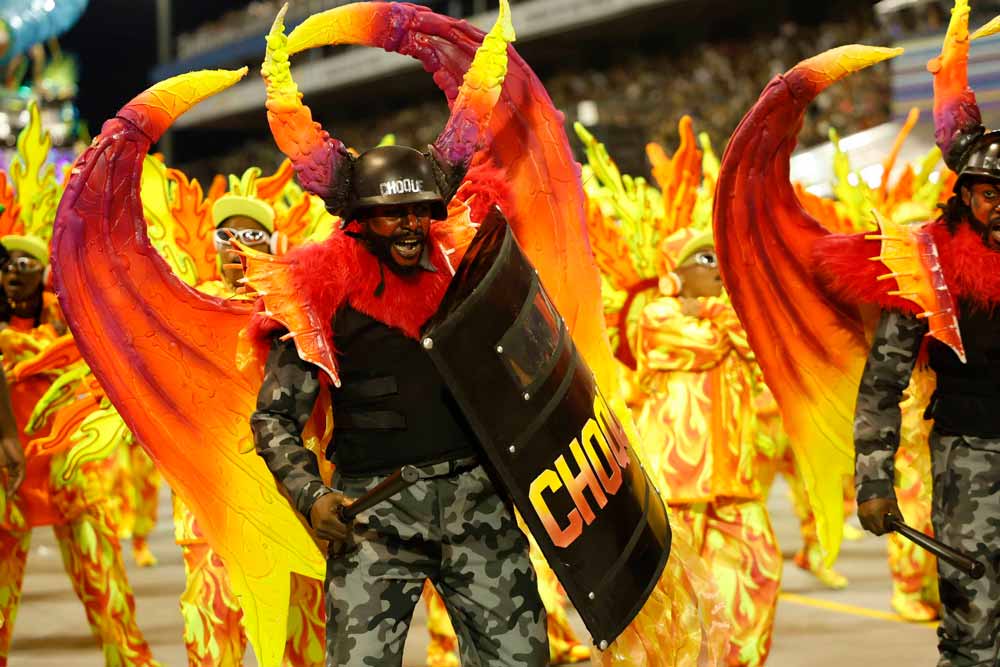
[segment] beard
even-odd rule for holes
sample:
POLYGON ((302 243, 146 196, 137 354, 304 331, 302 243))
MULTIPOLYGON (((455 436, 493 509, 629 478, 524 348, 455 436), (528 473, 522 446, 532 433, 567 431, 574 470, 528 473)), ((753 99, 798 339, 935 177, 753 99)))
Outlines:
POLYGON ((425 245, 425 237, 422 233, 409 231, 398 233, 391 236, 383 236, 369 231, 364 232, 363 237, 370 251, 395 273, 408 274, 419 268, 419 259, 423 253, 425 245), (397 255, 403 258, 417 260, 412 264, 401 264, 397 259, 397 255))
POLYGON ((982 238, 985 245, 992 250, 1000 252, 1000 215, 992 215, 985 223, 970 215, 969 220, 970 224, 982 238))

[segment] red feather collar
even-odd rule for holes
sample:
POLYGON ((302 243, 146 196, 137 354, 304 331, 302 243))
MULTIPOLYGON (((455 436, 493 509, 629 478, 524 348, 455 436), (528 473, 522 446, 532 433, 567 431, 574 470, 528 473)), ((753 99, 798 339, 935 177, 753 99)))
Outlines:
POLYGON ((439 225, 432 225, 428 238, 430 258, 436 272, 420 269, 408 274, 399 274, 380 264, 375 255, 368 251, 363 242, 340 231, 323 243, 307 244, 289 253, 294 283, 300 289, 305 301, 323 322, 331 322, 339 309, 345 304, 415 339, 419 337, 421 327, 437 309, 453 274, 452 269, 440 246, 440 239, 436 229, 439 225), (377 296, 376 291, 384 279, 384 290, 377 296))
MULTIPOLYGON (((894 280, 877 281, 878 276, 889 272, 884 265, 870 259, 880 254, 880 241, 864 239, 865 234, 831 234, 819 239, 813 247, 814 274, 818 282, 835 298, 851 304, 874 304, 881 307, 915 313, 921 310, 917 305, 887 293, 897 288, 894 280)), ((945 280, 954 297, 973 301, 990 308, 1000 303, 1000 253, 987 247, 978 233, 967 224, 962 223, 954 234, 950 233, 946 223, 940 219, 931 225, 930 229, 936 243, 945 280)))

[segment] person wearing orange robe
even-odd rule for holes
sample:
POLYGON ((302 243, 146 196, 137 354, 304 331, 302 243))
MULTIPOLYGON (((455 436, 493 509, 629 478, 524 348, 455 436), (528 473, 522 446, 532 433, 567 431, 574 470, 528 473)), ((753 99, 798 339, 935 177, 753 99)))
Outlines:
MULTIPOLYGON (((184 624, 184 639, 190 667, 237 667, 242 664, 247 642, 241 605, 232 588, 222 560, 207 542, 194 516, 176 493, 173 497, 173 512, 176 543, 181 547, 185 565, 186 587, 180 601, 184 624)), ((260 252, 276 251, 275 211, 269 203, 256 195, 256 179, 261 170, 252 167, 239 179, 231 177, 230 191, 213 202, 212 212, 215 229, 213 236, 217 253, 218 279, 201 283, 197 288, 206 294, 223 298, 242 298, 238 293, 239 281, 243 276, 237 252, 230 244, 231 237, 260 252)), ((293 573, 291 584, 288 635, 283 663, 285 667, 320 667, 324 662, 325 639, 325 617, 322 582, 293 573)))
MULTIPOLYGON (((46 241, 31 235, 6 235, 1 242, 9 253, 2 267, 4 292, 9 308, 0 333, 0 349, 10 384, 9 395, 21 442, 26 448, 24 481, 12 495, 0 490, 0 601, 0 666, 8 665, 8 654, 21 594, 32 528, 47 525, 53 526, 65 567, 75 592, 83 604, 88 622, 109 666, 158 666, 135 620, 135 599, 125 571, 118 535, 117 517, 108 499, 108 487, 103 478, 104 461, 85 465, 67 481, 56 473, 63 468, 64 454, 32 451, 28 443, 68 437, 69 433, 55 431, 52 419, 29 435, 27 427, 35 407, 54 380, 50 374, 16 373, 17 363, 31 359, 57 340, 65 329, 54 295, 43 288, 49 256, 46 241)), ((96 403, 95 397, 85 394, 75 400, 96 403)))
POLYGON ((764 502, 758 469, 754 396, 756 367, 744 331, 723 293, 710 232, 684 228, 665 239, 661 246, 666 271, 660 282, 660 296, 647 303, 640 316, 637 339, 637 379, 646 398, 636 424, 643 436, 648 464, 658 474, 660 492, 671 508, 672 522, 685 524, 694 534, 695 548, 705 560, 723 598, 731 631, 725 662, 732 667, 758 667, 764 664, 769 651, 783 562, 764 502))

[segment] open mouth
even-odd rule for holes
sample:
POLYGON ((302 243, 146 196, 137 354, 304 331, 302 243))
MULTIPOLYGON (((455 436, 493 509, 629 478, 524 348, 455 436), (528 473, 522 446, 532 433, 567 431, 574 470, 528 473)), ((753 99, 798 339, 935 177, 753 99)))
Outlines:
POLYGON ((413 259, 419 256, 423 246, 423 238, 409 237, 408 238, 397 240, 391 246, 398 256, 404 259, 413 259))
POLYGON ((987 240, 990 246, 994 249, 1000 249, 1000 220, 991 220, 987 235, 987 240))

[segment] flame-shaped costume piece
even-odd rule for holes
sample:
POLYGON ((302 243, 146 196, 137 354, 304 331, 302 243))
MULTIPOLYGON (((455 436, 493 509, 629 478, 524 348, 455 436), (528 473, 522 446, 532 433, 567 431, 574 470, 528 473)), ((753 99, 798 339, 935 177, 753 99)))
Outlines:
POLYGON ((849 74, 898 54, 900 50, 846 45, 800 63, 771 82, 737 128, 723 158, 714 211, 716 245, 725 284, 780 407, 816 515, 818 536, 831 564, 841 540, 843 508, 842 477, 853 474, 852 419, 855 395, 867 350, 860 314, 815 287, 810 269, 814 243, 829 232, 803 209, 789 180, 789 161, 807 104, 825 88, 849 74))
POLYGON ((935 139, 950 167, 967 147, 969 136, 981 134, 982 121, 975 95, 968 83, 968 59, 970 40, 968 25, 970 8, 967 0, 956 0, 952 12, 941 55, 928 63, 928 69, 934 76, 934 105, 935 139))
POLYGON ((184 498, 227 563, 233 587, 243 600, 248 632, 263 665, 276 665, 283 651, 291 570, 321 579, 324 561, 314 542, 279 492, 264 464, 251 450, 246 420, 253 408, 254 386, 233 367, 237 335, 249 315, 251 306, 202 296, 178 279, 149 243, 138 190, 147 149, 178 116, 198 101, 238 81, 245 72, 199 72, 170 79, 142 93, 105 124, 102 134, 77 162, 60 207, 57 233, 53 241, 57 285, 82 352, 128 425, 147 449, 169 483, 184 498), (158 312, 158 304, 170 304, 158 312))

